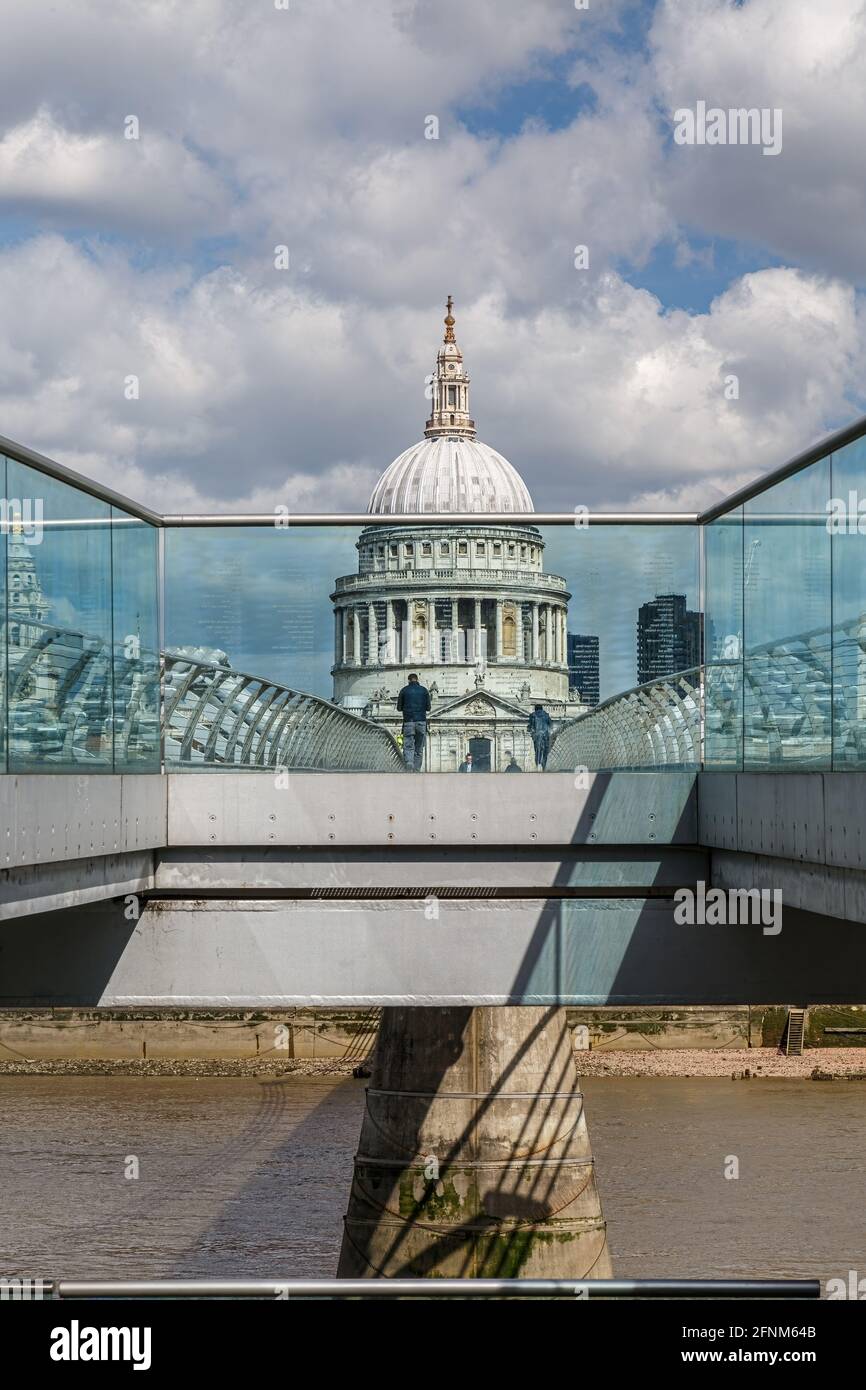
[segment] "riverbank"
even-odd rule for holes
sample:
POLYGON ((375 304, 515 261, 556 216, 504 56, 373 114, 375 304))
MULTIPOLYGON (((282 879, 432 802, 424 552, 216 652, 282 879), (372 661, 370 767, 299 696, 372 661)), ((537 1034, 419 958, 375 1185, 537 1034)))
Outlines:
POLYGON ((79 1058, 57 1059, 33 1059, 19 1058, 0 1061, 0 1076, 18 1075, 27 1076, 155 1077, 204 1078, 213 1077, 278 1078, 282 1076, 304 1077, 351 1076, 356 1063, 337 1058, 302 1058, 277 1061, 236 1058, 215 1059, 201 1058, 177 1059, 97 1059, 79 1058))
MULTIPOLYGON (((283 1070, 287 1062, 336 1061, 352 1066, 361 1063, 374 1047, 382 1010, 377 1006, 353 1009, 321 1006, 266 1010, 104 1009, 46 1008, 0 1008, 0 1061, 52 1063, 73 1065, 72 1074, 102 1074, 90 1064, 105 1063, 131 1063, 130 1075, 137 1074, 137 1063, 169 1063, 168 1069, 145 1074, 184 1075, 254 1075, 261 1068, 283 1070)), ((785 1006, 752 1004, 735 1006, 625 1007, 566 1008, 566 1016, 576 1040, 588 1041, 591 1055, 635 1050, 642 1055, 665 1049, 686 1054, 703 1050, 714 1056, 727 1052, 773 1051, 781 1045, 786 1033, 788 1010, 785 1006)), ((807 1051, 845 1048, 860 1054, 866 1070, 866 1006, 812 1005, 806 1012, 804 1037, 807 1051)))
MULTIPOLYGON (((822 1080, 844 1079, 866 1080, 865 1054, 861 1049, 828 1048, 808 1049, 801 1057, 788 1057, 773 1048, 731 1049, 656 1049, 615 1052, 576 1051, 575 1057, 578 1073, 583 1077, 676 1078, 703 1078, 822 1080)), ((222 1059, 195 1058, 183 1059, 36 1059, 19 1056, 0 1060, 0 1075, 158 1077, 256 1077, 275 1080, 283 1076, 302 1077, 351 1076, 358 1063, 340 1058, 222 1059)))
POLYGON ((866 1079, 866 1060, 861 1049, 823 1047, 819 1049, 807 1049, 802 1056, 786 1056, 775 1048, 729 1049, 665 1049, 612 1052, 577 1052, 576 1060, 579 1073, 584 1076, 603 1077, 726 1077, 738 1079, 785 1078, 798 1080, 847 1078, 866 1079))

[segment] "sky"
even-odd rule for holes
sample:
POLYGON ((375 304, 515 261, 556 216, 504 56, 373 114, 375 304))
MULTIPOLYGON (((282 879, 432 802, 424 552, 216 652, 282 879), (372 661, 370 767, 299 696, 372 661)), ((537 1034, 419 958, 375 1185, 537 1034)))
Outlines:
POLYGON ((852 0, 592 0, 436 0, 243 0, 0 0, 0 432, 163 511, 363 511, 379 473, 422 433, 446 295, 452 294, 479 435, 519 468, 539 509, 704 507, 864 412, 866 221, 866 3, 852 0), (782 111, 782 151, 769 157, 759 145, 678 144, 674 112, 699 104, 782 111))

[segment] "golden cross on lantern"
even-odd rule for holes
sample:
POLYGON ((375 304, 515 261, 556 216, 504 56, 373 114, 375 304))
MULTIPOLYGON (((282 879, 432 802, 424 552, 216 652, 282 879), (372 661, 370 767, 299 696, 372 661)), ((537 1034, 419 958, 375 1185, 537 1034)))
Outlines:
POLYGON ((446 327, 445 342, 455 342, 454 328, 455 320, 452 314, 453 304, 453 300, 450 293, 447 300, 447 313, 444 322, 446 327))

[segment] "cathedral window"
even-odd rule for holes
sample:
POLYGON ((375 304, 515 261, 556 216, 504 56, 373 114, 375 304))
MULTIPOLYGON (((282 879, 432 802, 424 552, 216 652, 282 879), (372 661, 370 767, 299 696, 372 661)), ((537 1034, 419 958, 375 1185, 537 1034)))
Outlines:
POLYGON ((463 541, 458 543, 458 554, 462 556, 468 555, 468 543, 463 541))
POLYGON ((448 541, 444 541, 440 543, 440 554, 444 555, 448 555, 450 552, 450 546, 448 541))
POLYGON ((477 544, 477 555, 486 555, 486 543, 483 541, 479 541, 477 544))
POLYGON ((427 556, 432 556, 432 547, 431 543, 422 543, 422 555, 427 556))

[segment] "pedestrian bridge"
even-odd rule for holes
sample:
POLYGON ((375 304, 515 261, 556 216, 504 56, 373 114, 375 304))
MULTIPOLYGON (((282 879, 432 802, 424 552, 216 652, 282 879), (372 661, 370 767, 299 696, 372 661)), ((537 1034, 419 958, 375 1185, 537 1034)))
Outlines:
POLYGON ((280 788, 268 772, 4 778, 2 809, 9 867, 3 871, 1 1004, 207 1007, 318 1004, 569 1004, 859 1002, 866 996, 862 935, 866 904, 866 773, 776 773, 614 772, 590 774, 577 788, 570 773, 526 778, 516 799, 506 776, 413 778, 398 774, 295 774, 280 788), (701 882, 735 888, 782 888, 783 931, 767 936, 759 923, 683 926, 676 922, 674 892, 701 882))
MULTIPOLYGON (((0 441, 7 496, 20 501, 4 513, 6 593, 0 669, 0 1004, 211 1007, 319 1004, 861 1003, 866 996, 861 934, 866 915, 866 537, 828 527, 828 505, 865 474, 861 421, 703 517, 591 517, 587 528, 566 517, 532 516, 574 595, 624 593, 625 619, 609 603, 607 672, 614 671, 661 556, 701 610, 705 661, 616 687, 596 707, 555 719, 552 752, 544 775, 406 776, 394 730, 369 708, 343 708, 324 694, 334 653, 320 644, 318 621, 345 549, 374 518, 296 518, 287 529, 270 518, 166 518, 146 511, 7 441, 0 441), (783 893, 783 929, 768 935, 759 921, 678 923, 675 893, 701 885, 783 893), (258 651, 259 611, 225 610, 196 578, 223 568, 226 605, 253 554, 258 560, 256 592, 271 592, 269 647, 258 651), (256 659, 235 665, 213 639, 223 633, 256 659), (208 638, 207 647, 174 640, 179 629, 208 638)), ((337 664, 374 667, 381 654, 358 623, 337 664)), ((665 635, 645 624, 641 660, 665 664, 665 635)), ((491 657, 501 686, 510 656, 504 638, 491 657)), ((532 626, 536 668, 544 674, 546 649, 532 626)), ((428 631, 440 641, 439 610, 429 601, 428 631)), ((560 630, 547 665, 562 670, 560 630)), ((481 706, 487 671, 476 671, 481 706)))

